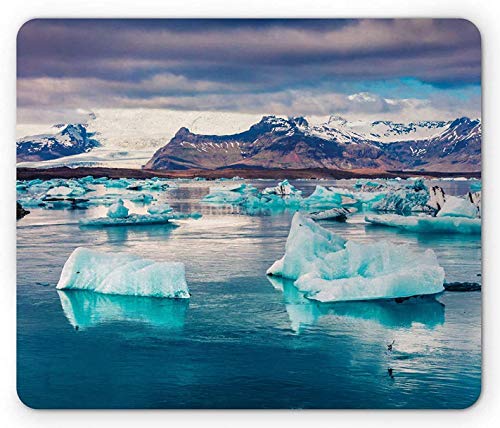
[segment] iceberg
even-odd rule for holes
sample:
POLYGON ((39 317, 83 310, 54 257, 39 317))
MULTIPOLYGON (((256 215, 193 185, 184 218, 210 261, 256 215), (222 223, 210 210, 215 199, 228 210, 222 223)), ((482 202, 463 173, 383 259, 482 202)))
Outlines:
POLYGON ((320 185, 317 185, 313 193, 308 197, 304 199, 304 203, 309 206, 318 207, 325 207, 329 208, 334 207, 340 207, 342 204, 344 195, 339 193, 336 191, 332 191, 320 185))
POLYGON ((401 188, 397 188, 386 193, 385 197, 373 203, 371 207, 373 210, 394 212, 400 214, 409 214, 413 212, 423 212, 432 210, 427 205, 429 198, 429 191, 422 179, 417 179, 412 183, 405 185, 401 188))
POLYGON ((179 220, 192 218, 193 219, 197 219, 201 217, 201 214, 196 212, 189 214, 177 213, 155 214, 130 214, 126 217, 115 218, 109 217, 102 217, 86 219, 79 219, 79 225, 85 227, 105 227, 128 226, 156 225, 161 224, 170 224, 174 220, 179 220))
POLYGON ((333 208, 328 210, 316 212, 309 213, 309 217, 315 220, 333 220, 342 222, 346 220, 348 215, 350 215, 350 211, 345 208, 333 208))
POLYGON ((273 194, 282 196, 297 195, 301 195, 302 192, 290 184, 288 180, 285 179, 276 185, 278 186, 265 188, 262 192, 262 194, 273 194))
POLYGON ((173 210, 168 203, 164 203, 162 204, 158 204, 154 205, 149 208, 148 209, 148 213, 153 215, 162 214, 168 214, 172 212, 173 210))
POLYGON ((107 188, 126 188, 131 184, 131 180, 125 179, 126 178, 122 178, 118 179, 112 180, 107 180, 102 183, 107 188))
POLYGON ((189 298, 190 296, 186 281, 184 264, 179 262, 158 262, 142 258, 135 255, 120 253, 106 253, 78 246, 73 252, 65 263, 58 283, 56 288, 60 290, 67 289, 77 289, 86 290, 108 294, 155 297, 168 298, 189 298))
POLYGON ((444 216, 439 217, 423 216, 403 216, 395 214, 386 214, 384 215, 371 215, 365 216, 365 221, 373 225, 393 227, 413 232, 424 233, 450 233, 473 234, 481 234, 481 219, 475 218, 444 216))
POLYGON ((469 200, 461 198, 454 196, 447 196, 444 204, 435 217, 455 217, 476 218, 478 215, 478 211, 475 205, 469 200))
POLYGON ((115 204, 111 205, 109 209, 108 208, 107 216, 111 218, 124 218, 128 216, 129 214, 129 210, 128 208, 124 206, 124 203, 122 199, 119 199, 115 204))
POLYGON ((346 240, 338 235, 323 228, 312 220, 297 212, 293 218, 288 238, 286 244, 285 255, 268 269, 267 274, 294 280, 294 286, 304 293, 307 298, 325 302, 402 298, 420 295, 435 294, 443 291, 444 271, 437 261, 436 255, 432 250, 416 251, 405 245, 396 245, 389 242, 361 243, 346 240))

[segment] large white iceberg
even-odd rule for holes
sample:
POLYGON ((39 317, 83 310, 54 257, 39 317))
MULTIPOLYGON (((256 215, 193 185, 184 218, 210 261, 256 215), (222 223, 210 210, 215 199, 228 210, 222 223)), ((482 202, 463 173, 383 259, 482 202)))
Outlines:
POLYGON ((184 264, 179 262, 158 262, 142 258, 135 255, 120 253, 110 253, 102 252, 82 247, 75 249, 66 262, 57 285, 57 289, 76 289, 87 290, 107 294, 157 297, 168 298, 189 298, 190 296, 186 281, 184 264))
POLYGON ((481 219, 477 218, 472 219, 464 217, 442 217, 420 216, 403 216, 395 214, 386 214, 384 215, 369 215, 365 216, 365 221, 374 225, 394 227, 413 232, 424 233, 449 233, 472 234, 481 234, 481 219))
POLYGON ((306 293, 306 297, 325 302, 401 298, 418 295, 435 294, 443 291, 444 271, 438 263, 433 250, 415 251, 404 245, 396 245, 389 242, 363 243, 348 241, 318 225, 311 219, 297 212, 293 218, 286 246, 285 255, 268 269, 267 274, 294 280, 294 285, 300 290, 306 293))

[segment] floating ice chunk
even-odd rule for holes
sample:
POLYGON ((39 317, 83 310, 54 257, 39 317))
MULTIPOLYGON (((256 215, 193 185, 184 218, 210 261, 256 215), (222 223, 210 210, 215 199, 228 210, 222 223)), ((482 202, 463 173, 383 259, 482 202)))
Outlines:
POLYGON ((289 234, 285 248, 285 256, 281 259, 277 261, 268 269, 267 273, 271 275, 281 276, 289 279, 296 279, 305 273, 315 271, 322 258, 331 252, 339 251, 343 249, 347 241, 338 235, 322 227, 310 219, 299 213, 296 213, 293 218, 289 234))
POLYGON ((374 191, 372 187, 368 187, 369 191, 364 190, 359 192, 353 192, 347 189, 341 188, 330 187, 329 190, 333 192, 337 193, 341 196, 342 200, 341 205, 354 205, 360 203, 370 206, 373 203, 384 198, 388 192, 382 191, 374 191))
POLYGON ((72 189, 66 186, 59 186, 52 188, 47 191, 46 196, 52 197, 55 196, 68 196, 72 191, 72 189))
POLYGON ((128 187, 131 183, 131 181, 127 179, 123 178, 118 179, 114 180, 109 180, 109 179, 103 182, 104 186, 107 188, 124 188, 128 187))
POLYGON ((333 208, 328 210, 310 213, 309 216, 314 220, 326 220, 345 221, 350 213, 350 211, 345 208, 333 208))
POLYGON ((75 249, 66 262, 57 285, 57 289, 77 289, 88 290, 106 294, 158 297, 169 298, 190 298, 189 291, 186 283, 184 264, 179 262, 158 262, 123 253, 106 253, 80 247, 75 249))
POLYGON ((338 207, 342 205, 343 195, 335 191, 328 190, 328 189, 320 185, 317 185, 313 193, 308 197, 303 202, 309 206, 324 207, 329 207, 336 206, 338 207))
POLYGON ((245 201, 245 196, 237 192, 233 191, 214 191, 205 196, 202 200, 203 203, 218 204, 238 205, 245 201))
POLYGON ((201 217, 201 213, 195 212, 190 214, 176 213, 154 214, 130 214, 126 217, 122 218, 117 218, 103 217, 86 219, 86 218, 79 220, 80 226, 89 227, 107 227, 130 226, 155 225, 164 224, 172 224, 171 221, 186 219, 197 219, 201 217))
POLYGON ((165 203, 161 204, 157 204, 152 206, 148 209, 148 213, 153 214, 167 214, 172 212, 173 210, 168 203, 165 203))
POLYGON ((473 234, 481 234, 481 222, 480 218, 450 217, 410 216, 404 216, 393 214, 386 214, 384 215, 370 215, 365 217, 365 221, 374 225, 394 227, 413 232, 424 233, 450 233, 473 234))
POLYGON ((394 212, 400 214, 408 214, 414 212, 424 212, 430 210, 430 208, 426 206, 429 199, 429 192, 422 179, 417 179, 412 183, 408 184, 400 188, 387 193, 384 198, 372 204, 372 209, 380 211, 385 211, 394 212))
POLYGON ((151 194, 145 193, 139 193, 141 194, 134 195, 130 195, 128 198, 130 201, 138 203, 148 204, 155 199, 151 194))
POLYGON ((264 194, 274 194, 282 196, 295 195, 300 195, 302 192, 290 184, 288 180, 285 179, 276 186, 274 187, 270 187, 266 188, 261 192, 264 194))
POLYGON ((453 196, 447 196, 445 203, 436 215, 436 217, 457 217, 476 218, 478 214, 478 211, 476 207, 470 200, 453 196))
POLYGON ((293 219, 286 245, 285 256, 273 264, 266 273, 295 280, 294 285, 311 299, 325 302, 400 298, 418 295, 433 294, 443 291, 444 271, 439 265, 433 251, 417 252, 404 245, 397 245, 387 242, 379 242, 370 244, 348 241, 316 224, 313 220, 296 213, 293 219))
POLYGON ((124 218, 128 217, 129 213, 129 209, 128 208, 124 206, 124 203, 122 199, 119 199, 115 204, 111 205, 109 209, 108 208, 107 216, 111 218, 124 218))

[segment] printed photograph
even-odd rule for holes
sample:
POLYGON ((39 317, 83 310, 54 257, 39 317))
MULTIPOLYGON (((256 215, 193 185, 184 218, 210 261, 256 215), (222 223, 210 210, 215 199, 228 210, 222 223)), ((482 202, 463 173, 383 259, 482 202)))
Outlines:
POLYGON ((17 394, 25 405, 39 409, 461 409, 474 405, 481 393, 481 318, 482 258, 481 235, 481 35, 472 22, 462 19, 34 19, 21 26, 17 39, 16 213, 17 217, 17 394))

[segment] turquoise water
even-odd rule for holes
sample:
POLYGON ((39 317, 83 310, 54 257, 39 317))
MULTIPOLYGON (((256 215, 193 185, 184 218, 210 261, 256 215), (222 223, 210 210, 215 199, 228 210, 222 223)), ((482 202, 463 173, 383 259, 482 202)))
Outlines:
MULTIPOLYGON (((181 212, 202 211, 203 219, 179 221, 179 227, 157 226, 81 229, 77 225, 79 217, 103 215, 105 208, 100 207, 83 210, 34 210, 18 223, 18 393, 25 403, 36 408, 462 408, 473 404, 481 391, 481 293, 444 293, 438 297, 401 302, 355 302, 339 304, 317 304, 304 299, 290 283, 270 282, 264 271, 283 253, 292 213, 248 217, 232 207, 200 206, 199 199, 208 192, 209 182, 189 182, 157 195, 181 212), (56 291, 55 286, 66 258, 77 246, 89 246, 102 251, 132 252, 152 259, 183 261, 192 298, 186 301, 101 295, 82 291, 56 291), (394 341, 392 352, 386 346, 394 341)), ((419 235, 363 224, 363 214, 356 214, 346 224, 322 223, 348 238, 366 242, 385 239, 421 248, 432 248, 446 271, 446 281, 481 281, 481 246, 480 237, 419 235)), ((448 193, 461 194, 468 190, 468 181, 440 182, 448 193)), ((292 183, 307 192, 311 192, 317 181, 300 181, 292 183)), ((324 185, 347 185, 351 182, 320 182, 324 185)), ((144 211, 147 207, 135 204, 134 211, 144 211)), ((259 188, 272 182, 258 181, 259 188)))

